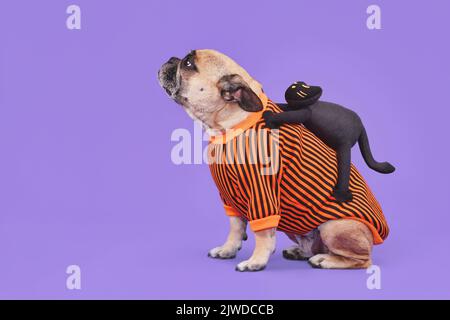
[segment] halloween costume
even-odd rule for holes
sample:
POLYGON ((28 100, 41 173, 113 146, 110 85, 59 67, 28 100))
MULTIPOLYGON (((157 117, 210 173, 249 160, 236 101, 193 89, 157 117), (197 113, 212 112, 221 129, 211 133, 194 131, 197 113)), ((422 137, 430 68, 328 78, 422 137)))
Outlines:
POLYGON ((377 162, 374 158, 371 152, 367 134, 363 124, 358 115, 353 111, 333 103, 319 101, 323 90, 317 86, 310 86, 303 82, 297 82, 288 87, 285 93, 285 98, 288 104, 280 104, 280 106, 285 112, 275 114, 271 111, 266 111, 263 115, 267 126, 271 128, 277 128, 286 123, 295 124, 302 124, 336 152, 338 160, 337 162, 338 176, 336 184, 333 191, 333 196, 340 202, 351 201, 352 195, 349 189, 349 180, 351 161, 351 149, 357 141, 366 164, 372 169, 381 173, 392 173, 395 169, 389 162, 377 162))
POLYGON ((257 231, 274 227, 281 231, 300 235, 304 235, 328 220, 335 219, 352 219, 360 221, 369 227, 373 234, 375 244, 380 244, 387 237, 389 230, 380 206, 363 178, 352 164, 350 174, 350 189, 353 194, 353 201, 346 203, 339 203, 331 196, 337 179, 337 161, 335 152, 301 124, 287 124, 276 134, 268 129, 262 116, 264 110, 278 113, 282 110, 264 96, 260 96, 264 106, 263 111, 254 113, 232 130, 221 136, 213 136, 208 147, 210 158, 210 171, 218 189, 227 215, 243 217, 248 220, 252 230, 257 231))

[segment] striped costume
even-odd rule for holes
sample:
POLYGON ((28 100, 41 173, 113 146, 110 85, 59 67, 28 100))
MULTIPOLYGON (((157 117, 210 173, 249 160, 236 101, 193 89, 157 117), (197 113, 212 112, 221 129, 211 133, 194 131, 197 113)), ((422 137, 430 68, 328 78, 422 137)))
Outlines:
POLYGON ((304 235, 330 219, 353 219, 363 222, 373 233, 375 244, 380 244, 387 237, 389 230, 380 206, 363 178, 353 165, 351 166, 350 189, 353 194, 353 200, 347 203, 337 203, 331 195, 337 179, 337 163, 335 152, 314 135, 301 125, 283 125, 278 131, 266 129, 262 114, 264 110, 282 111, 262 94, 261 99, 265 107, 261 112, 253 113, 233 129, 222 135, 212 136, 208 149, 210 170, 217 186, 227 215, 243 217, 248 220, 252 230, 257 231, 274 227, 287 233, 304 235))

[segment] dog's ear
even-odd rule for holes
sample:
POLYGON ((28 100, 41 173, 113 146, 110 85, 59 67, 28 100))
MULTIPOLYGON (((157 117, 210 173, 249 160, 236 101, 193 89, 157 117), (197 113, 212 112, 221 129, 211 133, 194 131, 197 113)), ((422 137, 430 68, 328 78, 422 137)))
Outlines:
POLYGON ((217 84, 220 91, 223 99, 228 102, 237 102, 242 109, 248 112, 255 112, 263 110, 263 105, 261 101, 257 95, 253 91, 245 81, 242 77, 236 74, 228 75, 222 77, 217 84))

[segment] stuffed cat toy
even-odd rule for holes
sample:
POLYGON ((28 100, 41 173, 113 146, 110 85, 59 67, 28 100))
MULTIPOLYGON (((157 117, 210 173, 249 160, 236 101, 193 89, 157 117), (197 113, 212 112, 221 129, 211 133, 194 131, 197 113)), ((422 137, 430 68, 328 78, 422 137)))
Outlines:
POLYGON ((352 195, 349 189, 349 182, 351 163, 351 148, 358 142, 362 155, 367 165, 372 169, 380 173, 387 174, 395 171, 395 167, 387 162, 377 162, 374 158, 371 152, 366 131, 359 116, 353 111, 339 105, 318 100, 322 94, 322 89, 317 86, 310 86, 303 82, 295 82, 285 91, 285 97, 287 104, 276 104, 285 112, 277 113, 270 111, 264 112, 263 116, 268 127, 272 129, 279 128, 283 123, 294 124, 302 124, 330 147, 336 151, 337 157, 337 167, 338 173, 337 182, 334 188, 333 197, 339 202, 346 202, 352 200, 352 195))

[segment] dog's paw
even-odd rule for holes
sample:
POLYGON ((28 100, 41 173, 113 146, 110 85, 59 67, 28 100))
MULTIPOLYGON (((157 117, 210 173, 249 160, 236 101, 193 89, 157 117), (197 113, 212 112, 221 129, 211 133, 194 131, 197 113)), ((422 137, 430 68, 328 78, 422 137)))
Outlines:
POLYGON ((283 252, 282 253, 284 258, 290 260, 308 260, 309 257, 304 256, 303 252, 297 247, 290 247, 290 248, 283 250, 283 252))
POLYGON ((341 203, 344 202, 348 202, 352 200, 353 198, 353 196, 350 190, 342 190, 334 189, 332 195, 336 200, 336 201, 341 203))
POLYGON ((317 254, 310 258, 309 257, 308 263, 314 268, 326 268, 325 263, 327 255, 325 254, 317 254))
POLYGON ((236 266, 236 271, 244 272, 247 271, 253 272, 258 271, 264 270, 267 264, 266 262, 259 262, 253 259, 251 259, 243 261, 236 266))
POLYGON ((308 260, 309 264, 314 268, 325 269, 343 269, 352 268, 355 266, 351 265, 343 265, 341 261, 334 256, 333 256, 329 254, 317 254, 312 257, 308 260))
POLYGON ((263 113, 263 117, 265 121, 266 126, 271 129, 278 129, 279 127, 279 126, 274 120, 273 122, 274 112, 270 111, 266 111, 263 113))
POLYGON ((212 249, 208 252, 208 257, 219 259, 231 259, 235 258, 237 253, 240 249, 240 247, 224 246, 220 246, 212 249))

